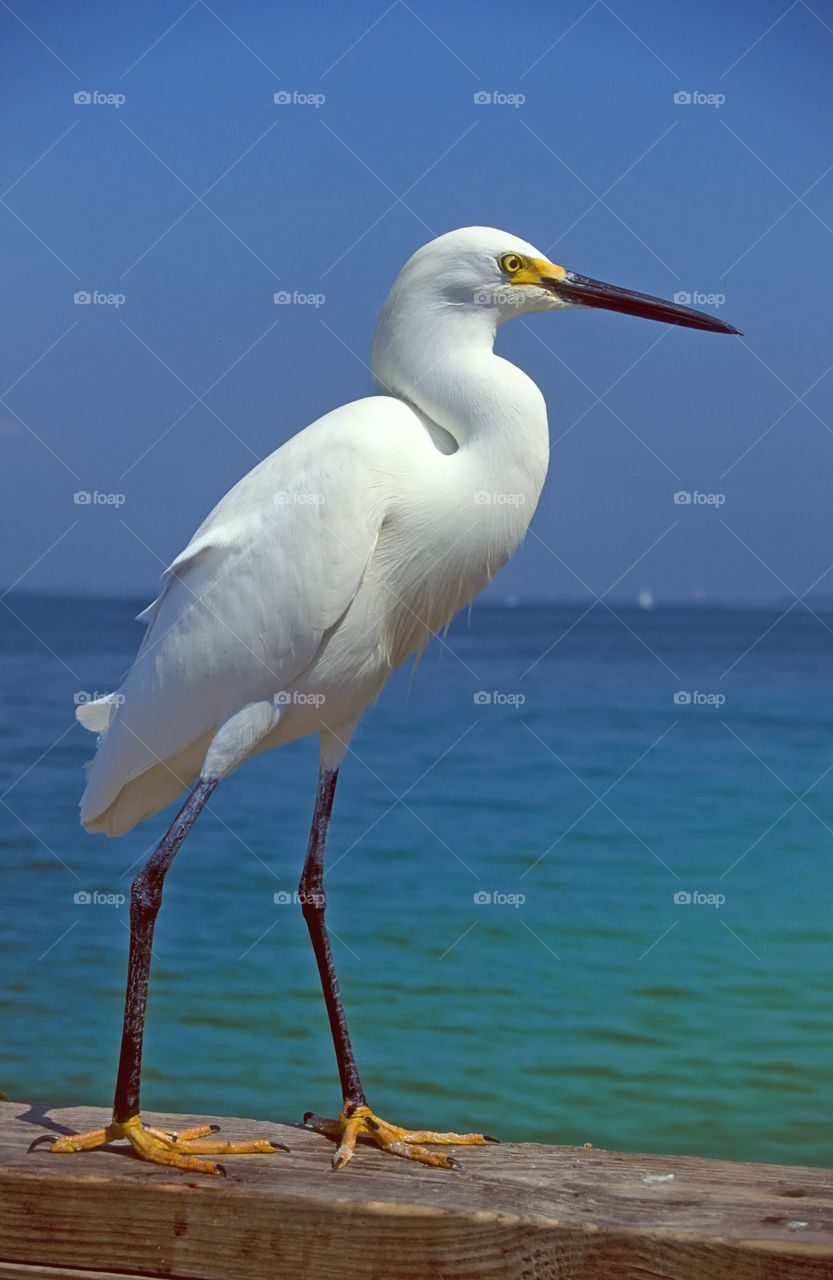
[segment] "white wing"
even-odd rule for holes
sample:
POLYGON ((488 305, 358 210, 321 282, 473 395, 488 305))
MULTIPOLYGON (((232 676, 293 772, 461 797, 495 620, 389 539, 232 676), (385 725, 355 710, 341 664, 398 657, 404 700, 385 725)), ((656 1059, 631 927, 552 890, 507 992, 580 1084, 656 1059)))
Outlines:
POLYGON ((391 419, 412 412, 390 397, 375 397, 344 406, 314 423, 258 465, 224 497, 164 575, 162 594, 140 617, 150 624, 135 662, 118 693, 78 709, 78 718, 89 728, 104 734, 90 769, 80 812, 87 829, 119 833, 170 802, 196 775, 215 730, 243 706, 283 691, 313 660, 325 634, 348 609, 358 589, 384 519, 390 488, 376 462, 385 457, 384 439, 397 434, 391 419))

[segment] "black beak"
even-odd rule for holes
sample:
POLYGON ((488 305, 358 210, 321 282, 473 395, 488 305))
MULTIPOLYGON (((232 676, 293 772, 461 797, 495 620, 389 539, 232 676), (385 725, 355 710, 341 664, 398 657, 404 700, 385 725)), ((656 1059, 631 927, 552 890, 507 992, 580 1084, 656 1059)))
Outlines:
POLYGON ((689 307, 612 285, 568 271, 564 278, 546 277, 541 280, 542 285, 570 304, 607 309, 635 316, 701 330, 739 335, 741 331, 711 315, 689 307))

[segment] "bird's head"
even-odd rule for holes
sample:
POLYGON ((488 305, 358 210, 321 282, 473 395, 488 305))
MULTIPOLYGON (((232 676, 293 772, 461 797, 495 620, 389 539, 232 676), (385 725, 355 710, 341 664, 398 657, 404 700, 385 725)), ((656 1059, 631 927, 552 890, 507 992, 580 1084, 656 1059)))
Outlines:
POLYGON ((401 302, 411 302, 435 311, 447 307, 487 312, 496 325, 520 314, 573 307, 602 308, 677 325, 716 332, 736 334, 740 331, 715 317, 683 305, 605 283, 558 266, 530 244, 507 233, 492 228, 470 227, 446 233, 419 249, 402 270, 393 290, 401 302))

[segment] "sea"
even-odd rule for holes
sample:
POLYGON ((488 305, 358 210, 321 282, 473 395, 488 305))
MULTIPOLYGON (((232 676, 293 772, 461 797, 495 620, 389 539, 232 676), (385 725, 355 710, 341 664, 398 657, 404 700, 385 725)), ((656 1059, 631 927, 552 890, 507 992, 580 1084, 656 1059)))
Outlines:
MULTIPOLYGON (((833 1164, 833 608, 799 604, 746 608, 587 603, 475 607, 430 645, 415 669, 402 669, 363 718, 339 778, 329 852, 328 921, 353 1041, 369 1102, 385 1118, 411 1127, 483 1131, 511 1140, 814 1165, 833 1164)), ((0 611, 0 1088, 14 1101, 110 1105, 119 1045, 132 878, 172 817, 175 806, 116 841, 82 831, 76 809, 94 739, 73 721, 76 702, 117 687, 142 634, 133 617, 146 602, 9 594, 0 611)), ((337 1073, 313 956, 296 894, 316 785, 317 741, 310 738, 252 760, 220 786, 170 871, 155 935, 142 1100, 147 1109, 299 1121, 306 1110, 335 1115, 340 1105, 337 1073)))

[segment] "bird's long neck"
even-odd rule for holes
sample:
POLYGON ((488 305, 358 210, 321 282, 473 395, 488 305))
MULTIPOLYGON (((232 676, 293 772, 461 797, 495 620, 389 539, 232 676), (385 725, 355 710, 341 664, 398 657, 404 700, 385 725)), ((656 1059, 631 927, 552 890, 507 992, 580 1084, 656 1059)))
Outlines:
POLYGON ((377 330, 373 352, 374 373, 381 389, 410 403, 451 438, 453 448, 476 451, 485 465, 527 475, 531 486, 541 489, 549 455, 546 409, 542 395, 535 384, 521 370, 493 353, 498 323, 498 312, 488 307, 426 306, 424 299, 411 306, 409 299, 393 294, 383 310, 377 330))

